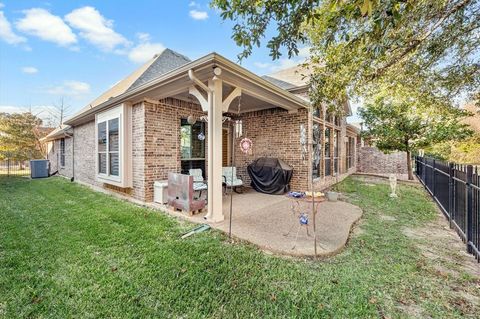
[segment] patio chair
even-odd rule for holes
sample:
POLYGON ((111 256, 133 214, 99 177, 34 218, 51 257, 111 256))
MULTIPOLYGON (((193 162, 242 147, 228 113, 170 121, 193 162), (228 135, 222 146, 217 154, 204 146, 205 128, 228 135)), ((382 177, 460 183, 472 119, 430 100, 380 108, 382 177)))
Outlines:
POLYGON ((237 188, 243 186, 243 181, 237 177, 237 172, 236 167, 223 167, 222 169, 222 173, 225 185, 228 187, 232 188, 234 191, 238 193, 238 192, 237 188))
POLYGON ((169 173, 168 178, 168 205, 169 205, 176 209, 188 212, 191 216, 195 212, 201 212, 205 208, 206 204, 205 200, 195 200, 193 197, 194 190, 193 189, 193 176, 181 174, 173 173, 169 173))
POLYGON ((202 169, 189 169, 189 175, 194 177, 193 178, 193 190, 199 192, 199 194, 198 198, 201 198, 202 194, 203 191, 208 189, 208 187, 204 180, 203 176, 202 169))

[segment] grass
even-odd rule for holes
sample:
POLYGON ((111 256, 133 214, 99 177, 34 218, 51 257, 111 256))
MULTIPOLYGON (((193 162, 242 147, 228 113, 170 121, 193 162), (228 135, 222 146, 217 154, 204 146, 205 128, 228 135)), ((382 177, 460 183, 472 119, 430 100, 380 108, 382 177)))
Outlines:
POLYGON ((402 228, 423 227, 437 215, 434 206, 420 188, 400 185, 399 198, 393 201, 388 198, 389 188, 381 183, 369 186, 349 178, 337 186, 347 195, 348 200, 364 209, 364 216, 360 226, 362 231, 355 235, 341 254, 323 261, 290 259, 267 255, 244 243, 230 244, 221 232, 211 231, 181 241, 180 235, 191 228, 191 224, 180 222, 161 213, 124 202, 59 178, 36 180, 0 177, 0 317, 66 318, 70 317, 93 318, 103 317, 116 318, 333 318, 398 318, 422 316, 438 318, 473 317, 478 314, 478 309, 458 305, 455 287, 480 284, 477 278, 467 275, 446 278, 433 271, 417 246, 417 241, 405 235, 402 228), (381 215, 395 217, 386 221, 381 215))

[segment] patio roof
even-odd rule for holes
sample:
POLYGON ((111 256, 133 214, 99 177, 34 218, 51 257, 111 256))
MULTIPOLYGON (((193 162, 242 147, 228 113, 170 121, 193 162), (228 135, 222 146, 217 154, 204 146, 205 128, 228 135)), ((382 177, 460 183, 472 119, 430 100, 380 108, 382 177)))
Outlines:
POLYGON ((295 111, 299 109, 308 107, 309 103, 303 99, 274 84, 216 53, 211 53, 203 57, 191 62, 186 63, 169 71, 154 79, 127 89, 123 92, 96 105, 89 105, 65 123, 69 125, 77 125, 93 119, 96 113, 124 102, 137 103, 145 98, 158 99, 169 97, 176 97, 182 99, 189 99, 188 90, 192 85, 192 81, 188 75, 189 70, 193 70, 197 78, 205 83, 214 76, 213 69, 219 67, 222 71, 223 92, 227 95, 238 86, 242 91, 242 103, 244 112, 261 109, 280 107, 290 111, 295 111))

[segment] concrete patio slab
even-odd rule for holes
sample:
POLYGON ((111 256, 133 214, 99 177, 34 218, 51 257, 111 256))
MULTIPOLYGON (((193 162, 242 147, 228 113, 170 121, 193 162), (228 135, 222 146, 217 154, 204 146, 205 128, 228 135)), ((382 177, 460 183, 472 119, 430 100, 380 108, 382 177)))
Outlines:
MULTIPOLYGON (((312 220, 309 221, 309 237, 304 225, 298 229, 299 222, 298 215, 294 215, 291 208, 292 200, 282 195, 268 195, 259 193, 252 190, 249 190, 242 194, 233 194, 232 223, 232 235, 236 238, 250 242, 267 251, 278 254, 296 256, 314 256, 314 242, 312 220), (297 240, 295 241, 297 229, 299 230, 297 240)), ((333 255, 339 252, 346 245, 352 226, 362 217, 362 210, 358 207, 342 201, 336 202, 324 202, 319 204, 319 210, 316 216, 317 240, 317 256, 324 257, 333 255)), ((210 223, 211 227, 228 233, 229 227, 229 211, 230 195, 223 197, 224 212, 226 219, 218 223, 210 223)), ((196 223, 205 223, 204 214, 189 216, 184 213, 167 209, 168 213, 181 217, 196 223)), ((311 211, 311 204, 301 204, 301 211, 311 211)))

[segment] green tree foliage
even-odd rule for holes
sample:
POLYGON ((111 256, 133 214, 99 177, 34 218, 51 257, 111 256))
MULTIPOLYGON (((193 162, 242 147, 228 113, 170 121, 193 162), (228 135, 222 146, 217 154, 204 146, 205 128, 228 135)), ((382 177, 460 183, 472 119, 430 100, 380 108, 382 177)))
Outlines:
POLYGON ((411 154, 419 149, 423 149, 437 143, 453 140, 460 140, 471 136, 473 132, 467 125, 460 121, 470 114, 466 111, 450 107, 439 108, 435 107, 429 107, 413 98, 401 96, 393 97, 388 94, 380 93, 367 102, 366 106, 359 109, 360 116, 364 119, 367 130, 364 135, 372 140, 377 147, 384 152, 403 151, 407 152, 407 162, 409 179, 413 179, 411 160, 411 154))
POLYGON ((27 111, 26 113, 15 113, 11 114, 5 113, 0 113, 0 159, 8 158, 21 161, 36 158, 43 158, 45 153, 43 144, 39 141, 42 136, 41 126, 42 120, 27 111))
POLYGON ((477 91, 480 84, 480 38, 478 34, 480 27, 480 0, 298 0, 213 0, 212 5, 221 10, 223 19, 229 19, 235 22, 232 38, 243 50, 239 55, 240 60, 250 55, 254 47, 266 40, 272 59, 278 59, 285 49, 289 57, 299 54, 298 46, 305 44, 311 47, 309 65, 313 70, 311 98, 316 105, 320 103, 338 105, 337 101, 345 99, 345 93, 351 97, 369 94, 379 86, 400 84, 425 100, 433 100, 442 104, 452 104, 459 95, 477 91), (264 40, 267 30, 276 29, 272 38, 264 40))
POLYGON ((425 149, 425 152, 428 156, 437 158, 442 160, 454 162, 458 163, 480 165, 480 133, 475 133, 472 137, 459 141, 450 141, 437 144, 431 146, 425 149))

